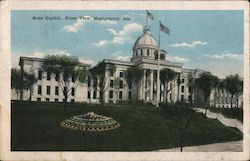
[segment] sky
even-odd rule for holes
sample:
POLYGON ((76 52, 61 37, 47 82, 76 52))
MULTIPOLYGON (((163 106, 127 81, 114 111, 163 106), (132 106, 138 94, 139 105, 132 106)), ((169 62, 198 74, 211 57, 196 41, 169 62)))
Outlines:
MULTIPOLYGON (((146 23, 146 11, 142 10, 107 10, 103 11, 97 10, 69 10, 65 11, 37 10, 17 10, 11 12, 11 39, 12 67, 18 66, 18 58, 22 56, 37 57, 41 58, 49 54, 63 55, 62 54, 77 56, 81 62, 93 65, 106 58, 120 60, 129 61, 132 56, 132 48, 137 38, 143 34, 143 28, 146 23), (57 17, 57 19, 52 18, 57 17)), ((160 48, 168 52, 166 59, 170 61, 183 63, 185 68, 207 70, 221 79, 228 75, 237 73, 243 76, 243 52, 244 36, 243 19, 244 11, 238 10, 181 10, 148 10, 154 16, 154 20, 148 19, 148 25, 154 37, 158 42, 159 26, 159 21, 170 29, 170 35, 161 32, 161 41, 160 48)))

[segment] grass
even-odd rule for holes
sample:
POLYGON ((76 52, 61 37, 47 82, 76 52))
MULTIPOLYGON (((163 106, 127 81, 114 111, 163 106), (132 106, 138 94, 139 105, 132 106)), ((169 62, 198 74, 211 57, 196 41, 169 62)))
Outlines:
MULTIPOLYGON (((67 113, 63 111, 63 105, 59 104, 33 103, 29 104, 25 103, 14 103, 11 110, 12 118, 11 145, 11 149, 15 151, 24 150, 69 151, 73 150, 76 151, 143 151, 155 150, 159 149, 179 147, 179 131, 177 127, 177 117, 170 112, 161 111, 151 107, 138 107, 130 105, 119 107, 91 107, 85 104, 73 104, 69 105, 67 113), (86 133, 63 128, 59 126, 60 122, 75 115, 84 114, 91 111, 95 112, 98 114, 109 116, 120 123, 121 127, 112 131, 98 132, 92 132, 86 133)), ((242 139, 242 133, 230 128, 223 126, 219 121, 204 118, 202 114, 195 113, 188 130, 184 145, 197 145, 221 142, 236 140, 242 139)))
POLYGON ((241 121, 242 123, 243 121, 243 109, 241 108, 210 108, 209 110, 213 111, 211 112, 221 113, 226 116, 226 117, 235 119, 235 118, 241 121))

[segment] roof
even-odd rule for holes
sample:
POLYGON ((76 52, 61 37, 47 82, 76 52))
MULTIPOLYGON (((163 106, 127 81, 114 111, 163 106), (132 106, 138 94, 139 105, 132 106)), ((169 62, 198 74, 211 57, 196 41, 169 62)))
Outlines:
POLYGON ((156 40, 153 36, 151 32, 148 28, 144 28, 144 32, 143 35, 138 38, 135 42, 133 49, 135 49, 145 47, 153 48, 158 49, 158 45, 156 40))
MULTIPOLYGON (((25 61, 32 61, 43 62, 46 60, 42 58, 28 57, 20 57, 19 61, 19 65, 22 65, 20 64, 24 62, 23 61, 27 60, 25 61)), ((80 61, 79 66, 86 67, 90 67, 91 65, 90 64, 82 63, 80 61)))

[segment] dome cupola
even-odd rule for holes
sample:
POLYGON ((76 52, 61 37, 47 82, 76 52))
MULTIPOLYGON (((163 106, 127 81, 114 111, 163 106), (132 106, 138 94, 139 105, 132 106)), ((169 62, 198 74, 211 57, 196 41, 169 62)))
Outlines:
POLYGON ((145 27, 144 28, 143 35, 138 38, 135 42, 133 49, 133 58, 140 57, 146 57, 152 59, 156 58, 155 57, 155 53, 158 49, 158 45, 156 40, 153 36, 149 28, 145 27))

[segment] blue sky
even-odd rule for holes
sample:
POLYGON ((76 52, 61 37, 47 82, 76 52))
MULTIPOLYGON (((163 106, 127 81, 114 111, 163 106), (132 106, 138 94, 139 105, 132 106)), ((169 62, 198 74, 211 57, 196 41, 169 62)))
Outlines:
MULTIPOLYGON (((12 66, 16 66, 18 62, 18 57, 23 56, 42 57, 51 54, 65 54, 77 56, 82 62, 94 64, 105 58, 124 60, 129 60, 132 55, 132 48, 136 39, 142 34, 142 29, 145 24, 145 11, 131 10, 133 11, 37 11, 12 11, 11 18, 11 36, 12 66), (93 20, 93 17, 106 17, 119 18, 119 20, 93 20), (45 16, 60 16, 60 20, 45 20, 45 16), (33 20, 34 15, 36 17, 43 17, 43 20, 33 20), (78 17, 83 17, 91 20, 82 20, 78 17), (123 20, 123 17, 127 17, 131 20, 123 20), (70 17, 74 19, 66 19, 66 16, 70 17)), ((170 35, 161 34, 161 48, 168 51, 167 60, 183 63, 185 68, 198 68, 207 70, 221 78, 225 77, 226 75, 239 73, 242 77, 243 73, 243 38, 244 33, 243 24, 243 11, 238 10, 218 11, 214 10, 208 11, 193 11, 171 10, 167 11, 155 10, 148 11, 154 15, 154 21, 148 20, 150 28, 155 38, 158 38, 158 27, 160 21, 170 29, 170 35)))

